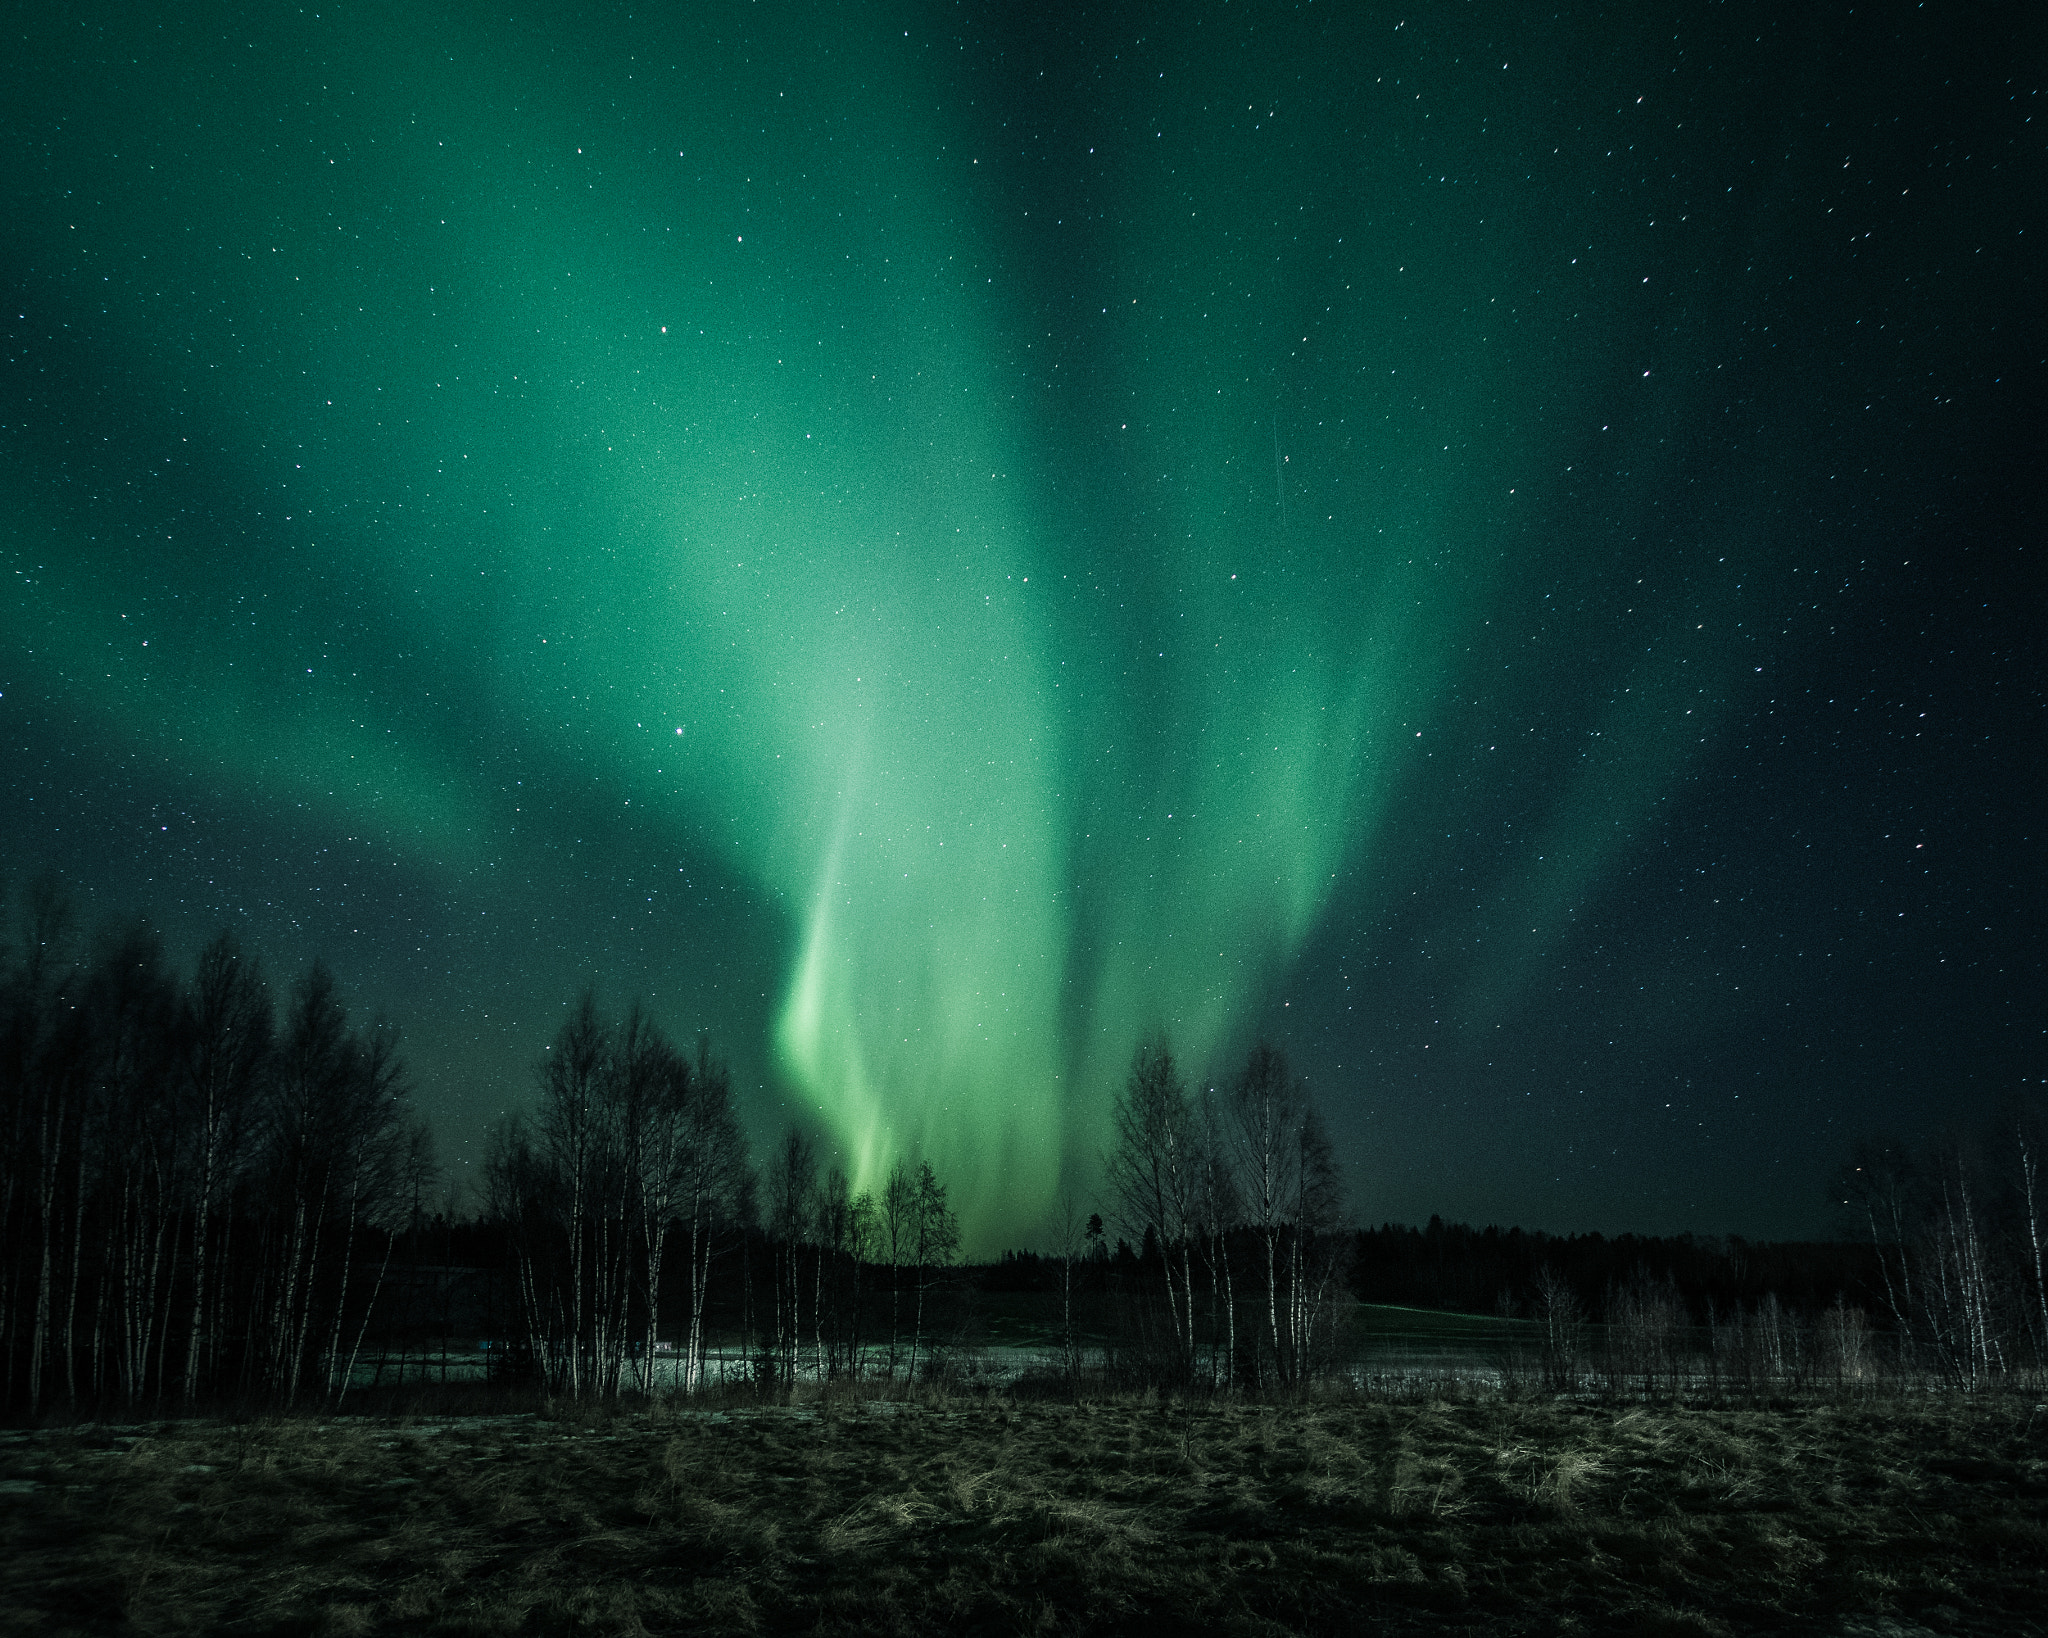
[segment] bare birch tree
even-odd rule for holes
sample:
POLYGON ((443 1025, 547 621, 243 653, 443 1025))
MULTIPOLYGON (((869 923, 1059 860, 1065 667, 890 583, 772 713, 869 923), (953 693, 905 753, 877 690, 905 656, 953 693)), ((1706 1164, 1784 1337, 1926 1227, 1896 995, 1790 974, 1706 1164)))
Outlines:
MULTIPOLYGON (((1268 1340, 1278 1380, 1285 1386, 1292 1381, 1291 1329, 1282 1326, 1282 1240, 1296 1208, 1301 1179, 1300 1129, 1304 1114, 1304 1099, 1283 1054, 1266 1042, 1259 1042, 1228 1089, 1224 1121, 1226 1136, 1232 1153, 1245 1222, 1258 1241, 1263 1265, 1268 1340)), ((1254 1355, 1256 1380, 1263 1380, 1254 1355)))
POLYGON ((881 1250, 890 1269, 890 1333, 888 1372, 893 1379, 898 1367, 900 1344, 900 1306, 901 1272, 915 1241, 918 1198, 916 1180, 902 1159, 895 1161, 885 1182, 879 1208, 879 1234, 881 1250))
POLYGON ((1200 1245, 1210 1288, 1211 1310, 1215 1318, 1212 1340, 1210 1379, 1230 1387, 1237 1383, 1237 1327, 1234 1272, 1231 1254, 1231 1233, 1241 1217, 1240 1195, 1214 1087, 1205 1089, 1197 1107, 1197 1146, 1190 1236, 1200 1245))
POLYGON ((1187 1090, 1164 1037, 1138 1047, 1124 1088, 1112 1111, 1113 1143, 1105 1167, 1122 1228, 1140 1242, 1150 1229, 1162 1259, 1170 1324, 1178 1366, 1185 1373, 1193 1368, 1195 1329, 1189 1245, 1198 1178, 1196 1129, 1187 1090))
POLYGON ((215 1266, 216 1215, 235 1187, 246 1152, 249 1121, 272 1050, 273 1023, 269 998, 254 962, 244 958, 232 935, 223 931, 202 951, 185 1001, 180 1040, 186 1097, 191 1108, 186 1130, 191 1148, 193 1273, 180 1397, 190 1402, 218 1361, 220 1324, 226 1305, 208 1285, 215 1266), (211 1315, 207 1306, 210 1295, 216 1304, 211 1315))
POLYGON ((1086 1222, 1071 1191, 1063 1188, 1047 1216, 1047 1232, 1053 1255, 1060 1265, 1062 1314, 1061 1337, 1061 1374, 1070 1387, 1078 1383, 1080 1375, 1080 1349, 1074 1311, 1074 1278, 1076 1266, 1083 1256, 1086 1246, 1086 1222))
POLYGON ((2029 1324, 2038 1317, 2039 1327, 2035 1334, 2035 1353, 2037 1360, 2048 1363, 2048 1274, 2044 1274, 2044 1263, 2040 1161, 2037 1144, 2030 1136, 2024 1115, 2015 1115, 2013 1124, 2025 1247, 2024 1255, 2032 1276, 2034 1302, 2029 1324))
POLYGON ((794 1383, 800 1338, 801 1256, 814 1220, 818 1179, 814 1147, 795 1126, 786 1134, 769 1179, 770 1230, 776 1249, 774 1336, 781 1378, 785 1385, 794 1383))
POLYGON ((1297 1134, 1296 1189, 1288 1236, 1288 1310, 1291 1325, 1290 1348, 1297 1380, 1314 1375, 1320 1350, 1331 1340, 1332 1304, 1340 1262, 1338 1229, 1343 1208, 1343 1185, 1334 1150, 1320 1114, 1303 1090, 1297 1134))
POLYGON ((755 1216, 755 1177, 748 1159, 745 1139, 731 1104, 730 1077, 725 1065, 711 1054, 708 1037, 700 1036, 684 1110, 681 1171, 678 1183, 679 1210, 686 1230, 689 1260, 688 1319, 683 1376, 685 1392, 696 1393, 704 1384, 706 1302, 715 1254, 755 1216))
POLYGON ((947 1190, 929 1162, 920 1162, 916 1174, 912 1213, 912 1256, 916 1280, 916 1309, 909 1375, 914 1382, 922 1343, 926 1293, 937 1272, 951 1265, 960 1245, 960 1223, 948 1205, 947 1190))

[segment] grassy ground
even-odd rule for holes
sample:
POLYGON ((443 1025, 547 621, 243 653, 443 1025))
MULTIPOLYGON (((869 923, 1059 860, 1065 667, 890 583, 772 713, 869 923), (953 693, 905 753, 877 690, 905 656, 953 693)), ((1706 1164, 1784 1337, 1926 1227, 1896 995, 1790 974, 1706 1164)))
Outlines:
POLYGON ((1724 1410, 1495 1401, 1241 1406, 1160 1403, 854 1402, 569 1420, 511 1416, 43 1430, 0 1435, 0 1627, 11 1632, 641 1633, 1148 1632, 1623 1633, 2048 1634, 2048 1412, 2027 1398, 1724 1410))

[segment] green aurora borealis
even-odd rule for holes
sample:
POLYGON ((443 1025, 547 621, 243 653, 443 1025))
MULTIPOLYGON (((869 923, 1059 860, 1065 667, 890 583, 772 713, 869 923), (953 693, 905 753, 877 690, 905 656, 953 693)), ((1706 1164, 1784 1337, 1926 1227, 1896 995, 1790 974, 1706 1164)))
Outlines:
MULTIPOLYGON (((1401 1175, 1488 1192, 1527 1221, 1800 1227, 1878 1075, 1903 1113, 1943 1097, 1913 1066, 1954 1048, 1879 1040, 1889 992, 1837 987, 1867 967, 1935 1008, 1935 957, 1872 944, 1879 915, 1923 913, 1901 838, 1947 793, 2017 780, 2031 707, 1987 682, 1936 758, 1858 735, 1929 706, 1883 678, 1897 605, 1981 602, 1965 651, 1999 650, 2003 569, 1916 569, 1928 537, 1999 550, 2006 464, 2039 386, 2030 226, 2041 183, 2041 98, 2009 76, 2012 40, 1957 45, 1929 13, 1614 15, 1216 4, 1034 20, 992 8, 702 6, 506 16, 444 6, 49 13, 10 66, 3 718, 15 754, 6 875, 52 859, 99 912, 146 906, 187 942, 227 919, 281 963, 324 952, 364 1001, 391 1008, 457 1161, 505 1106, 576 985, 647 995, 675 1031, 708 1028, 743 1069, 758 1137, 803 1117, 861 1184, 913 1152, 939 1163, 981 1248, 1029 1240, 1062 1176, 1085 1191, 1132 1045, 1161 1028, 1198 1070, 1276 1032, 1331 1106, 1365 1216, 1412 1209, 1401 1175), (1794 1157, 1797 1198, 1755 1171, 1759 1151, 1794 1157)), ((1973 980, 1973 1087, 2016 1084, 2028 957, 1973 980)), ((1950 954, 2013 937, 2000 865, 1939 884, 1950 954)), ((2012 804, 1994 794, 1947 825, 2002 862, 2012 804)))

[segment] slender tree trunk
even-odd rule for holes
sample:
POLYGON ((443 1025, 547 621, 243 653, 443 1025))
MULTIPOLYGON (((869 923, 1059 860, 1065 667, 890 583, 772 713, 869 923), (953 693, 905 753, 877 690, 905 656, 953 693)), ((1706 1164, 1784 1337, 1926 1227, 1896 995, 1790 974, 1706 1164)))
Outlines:
POLYGON ((1309 1300, 1309 1247, 1304 1225, 1297 1221, 1288 1248, 1288 1279, 1286 1283, 1295 1382, 1309 1381, 1309 1328, 1313 1322, 1309 1300))
POLYGON ((580 1154, 574 1158, 575 1171, 569 1221, 570 1345, 568 1361, 568 1390, 571 1398, 580 1398, 582 1385, 579 1358, 583 1347, 584 1281, 585 1258, 584 1251, 583 1190, 582 1160, 580 1154))
POLYGON ((665 1248, 666 1226, 658 1224, 650 1228, 646 1264, 646 1326, 644 1355, 643 1390, 651 1397, 654 1391, 655 1354, 659 1338, 658 1313, 659 1286, 665 1248))
POLYGON ((891 1274, 891 1321, 889 1367, 890 1376, 893 1381, 897 1370, 900 1341, 900 1264, 892 1258, 890 1266, 891 1274))
POLYGON ((84 1224, 86 1204, 86 1151, 85 1134, 81 1129, 74 1172, 74 1195, 70 1277, 66 1296, 62 1348, 64 1356, 67 1402, 75 1406, 77 1402, 74 1332, 77 1299, 82 1276, 82 1263, 85 1252, 84 1224))
POLYGON ((180 1227, 182 1213, 180 1209, 168 1215, 168 1252, 161 1304, 154 1318, 157 1359, 153 1373, 154 1397, 160 1406, 169 1393, 168 1359, 182 1238, 180 1227))
POLYGON ((745 1358, 751 1368, 755 1345, 751 1277, 751 1237, 742 1226, 742 1344, 745 1358))
MULTIPOLYGON (((1078 1361, 1073 1320, 1072 1285, 1072 1255, 1062 1255, 1063 1339, 1063 1356, 1064 1372, 1071 1387, 1078 1377, 1078 1361)), ((1067 1244, 1071 1246, 1072 1218, 1070 1214, 1066 1219, 1069 1226, 1063 1231, 1067 1237, 1067 1244)))
POLYGON ((365 1304, 356 1334, 334 1395, 334 1403, 338 1411, 350 1384, 358 1355, 389 1265, 394 1236, 387 1234, 384 1252, 371 1293, 365 1304))
POLYGON ((914 1266, 915 1294, 915 1314, 912 1349, 910 1355, 909 1378, 910 1384, 915 1385, 918 1360, 921 1349, 922 1324, 925 1290, 925 1282, 922 1263, 914 1266))
POLYGON ((2037 1362, 2048 1363, 2048 1280, 2044 1280, 2044 1260, 2037 1202, 2038 1163, 2022 1132, 2018 1138, 2027 1225, 2041 1326, 2037 1348, 2037 1362))
POLYGON ((340 1344, 343 1333, 349 1285, 353 1266, 353 1246, 361 1181, 359 1156, 356 1174, 351 1177, 348 1213, 345 1229, 341 1269, 328 1351, 327 1396, 338 1401, 337 1384, 335 1374, 339 1362, 340 1344))
POLYGON ((606 1389, 605 1374, 607 1332, 604 1281, 606 1269, 606 1223, 601 1211, 593 1209, 587 1215, 589 1238, 585 1266, 588 1285, 585 1300, 586 1339, 583 1370, 587 1394, 602 1398, 606 1389))
POLYGON ((109 1298, 109 1273, 103 1260, 95 1286, 92 1328, 92 1357, 90 1378, 94 1398, 102 1399, 106 1396, 105 1351, 109 1298))
POLYGON ((296 1403, 312 1323, 314 1289, 319 1263, 320 1244, 324 1233, 328 1188, 323 1178, 319 1199, 319 1209, 314 1217, 308 1243, 302 1291, 295 1331, 291 1339, 291 1352, 286 1397, 287 1404, 296 1403))
POLYGON ((123 1393, 130 1406, 138 1403, 143 1393, 146 1352, 146 1328, 144 1296, 145 1240, 140 1183, 131 1181, 125 1193, 126 1207, 123 1217, 123 1393))
POLYGON ((847 1362, 848 1376, 857 1382, 862 1377, 864 1336, 864 1260, 857 1240, 849 1250, 851 1291, 850 1333, 848 1343, 847 1362))
POLYGON ((196 1207, 194 1234, 194 1282, 180 1399, 188 1404, 194 1399, 200 1366, 208 1264, 208 1243, 212 1180, 212 1162, 210 1150, 202 1165, 202 1183, 196 1207))
POLYGON ((1226 1317, 1227 1348, 1226 1355, 1227 1380, 1234 1390, 1236 1382, 1235 1356, 1236 1340, 1234 1278, 1227 1234, 1219 1234, 1226 1317))
POLYGON ((702 1346, 701 1304, 699 1274, 699 1227, 694 1215, 690 1224, 688 1317, 682 1375, 683 1389, 687 1395, 697 1392, 701 1374, 702 1346))
POLYGON ((1159 1267, 1165 1271, 1165 1322, 1174 1335, 1174 1353, 1179 1354, 1186 1338, 1180 1317, 1180 1300, 1174 1291, 1174 1247, 1169 1247, 1162 1234, 1159 1238, 1159 1267))
MULTIPOLYGON (((1874 1251, 1877 1257, 1886 1297, 1886 1302, 1901 1336, 1910 1344, 1912 1320, 1908 1307, 1902 1301, 1892 1281, 1890 1263, 1875 1224, 1874 1211, 1866 1205, 1866 1215, 1870 1230, 1874 1251)), ((1900 1256, 1903 1265, 1905 1247, 1900 1245, 1900 1256)))
POLYGON ((689 1243, 688 1318, 683 1373, 683 1386, 686 1394, 696 1394, 701 1383, 703 1351, 700 1257, 701 1224, 696 1203, 693 1199, 689 1243))
POLYGON ((33 1313, 29 1362, 29 1395, 31 1415, 41 1411, 44 1359, 49 1343, 53 1283, 55 1275, 53 1262, 56 1184, 60 1160, 57 1148, 62 1136, 61 1102, 56 1105, 58 1120, 52 1121, 50 1103, 44 1105, 39 1155, 43 1163, 40 1178, 41 1212, 40 1261, 33 1313), (56 1127, 54 1140, 50 1128, 56 1127))
POLYGON ((1204 1255, 1211 1288, 1211 1330, 1208 1377, 1212 1386, 1219 1380, 1221 1363, 1222 1341, 1220 1328, 1223 1312, 1220 1285, 1220 1275, 1215 1256, 1213 1243, 1205 1243, 1204 1255))
POLYGON ((1913 1326, 1915 1315, 1920 1304, 1914 1293, 1912 1264, 1908 1252, 1908 1242, 1902 1206, 1895 1194, 1889 1202, 1896 1244, 1899 1248, 1899 1264, 1900 1286, 1906 1318, 1906 1338, 1910 1349, 1914 1339, 1913 1326))
POLYGON ((233 1251, 235 1217, 231 1198, 222 1215, 222 1242, 218 1263, 218 1278, 214 1279, 215 1293, 213 1312, 209 1326, 207 1344, 201 1355, 201 1371, 217 1377, 224 1348, 225 1334, 233 1296, 232 1280, 234 1272, 233 1251))
POLYGON ((275 1292, 271 1302, 271 1335, 268 1341, 273 1390, 282 1396, 289 1380, 289 1340, 295 1328, 293 1304, 298 1282, 300 1256, 307 1210, 304 1179, 299 1177, 291 1208, 291 1227, 281 1238, 276 1255, 275 1292))
POLYGON ((545 1319, 534 1274, 534 1260, 530 1248, 514 1252, 514 1271, 520 1306, 526 1324, 534 1370, 538 1374, 543 1392, 549 1392, 553 1390, 552 1367, 545 1332, 545 1319))
POLYGON ((1286 1381, 1281 1356, 1281 1336, 1278 1313, 1278 1282, 1276 1232, 1270 1227, 1262 1230, 1266 1260, 1266 1291, 1268 1302, 1269 1330, 1275 1354, 1275 1364, 1279 1382, 1284 1385, 1286 1381))
POLYGON ((823 1275, 826 1252, 825 1246, 821 1244, 815 1252, 813 1305, 814 1351, 816 1367, 821 1384, 827 1376, 822 1318, 822 1301, 823 1275))
POLYGON ((692 1343, 691 1388, 693 1392, 702 1390, 706 1352, 704 1318, 708 1289, 711 1254, 710 1224, 695 1220, 692 1227, 693 1269, 691 1300, 691 1331, 692 1343))

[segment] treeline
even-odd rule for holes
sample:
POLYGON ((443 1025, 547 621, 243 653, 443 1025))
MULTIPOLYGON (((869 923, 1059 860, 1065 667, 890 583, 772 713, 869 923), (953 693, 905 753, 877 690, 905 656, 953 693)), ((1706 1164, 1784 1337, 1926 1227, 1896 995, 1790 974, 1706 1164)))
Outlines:
POLYGON ((426 1131, 408 1110, 403 1070, 387 1027, 352 1027, 328 970, 316 964, 279 1000, 229 934, 214 939, 187 973, 172 970, 154 936, 138 925, 81 948, 61 894, 46 885, 31 892, 0 962, 0 1394, 12 1410, 182 1404, 234 1395, 286 1403, 341 1394, 373 1309, 390 1232, 434 1173, 426 1131))
POLYGON ((2045 1138, 2039 1111, 2017 1106, 1983 1129, 1915 1148, 1892 1139, 1862 1142, 1837 1180, 1844 1238, 1833 1242, 1753 1243, 1737 1237, 1556 1236, 1432 1221, 1423 1230, 1391 1224, 1356 1234, 1350 1287, 1362 1301, 1496 1313, 1537 1322, 1545 1380, 1562 1387, 1588 1378, 1789 1384, 1878 1378, 1972 1389, 2048 1367, 2048 1195, 2041 1175, 2045 1138))
POLYGON ((389 1027, 352 1024, 323 965, 276 992, 226 933, 180 971, 141 926, 80 941, 57 893, 31 893, 0 958, 0 1398, 12 1414, 242 1402, 332 1404, 435 1347, 446 1378, 455 1291, 481 1285, 486 1332, 466 1339, 496 1380, 575 1399, 866 1378, 921 1380, 943 1369, 973 1324, 974 1293, 1039 1290, 1037 1378, 1054 1385, 1284 1392, 1361 1366, 1345 1315, 1358 1301, 1461 1310, 1523 1320, 1515 1362, 1549 1384, 1862 1380, 1876 1370, 1969 1388, 2048 1363, 2040 1128, 2016 1117, 1982 1140, 1921 1152, 1870 1144, 1843 1174, 1840 1198, 1863 1243, 1760 1245, 1734 1238, 1561 1236, 1458 1225, 1351 1227, 1331 1146, 1305 1085, 1265 1043, 1217 1083, 1192 1087, 1163 1039, 1140 1047, 1113 1106, 1099 1210, 1063 1198, 1036 1251, 960 1279, 960 1228, 942 1177, 913 1158, 861 1191, 795 1128, 757 1165, 734 1106, 730 1075, 704 1038, 682 1049, 638 1005, 613 1018, 582 996, 537 1064, 535 1105, 496 1132, 475 1217, 433 1216, 437 1171, 389 1027))
MULTIPOLYGON (((698 1390, 714 1377, 780 1387, 799 1379, 917 1378, 938 1366, 929 1324, 935 1292, 958 1314, 946 1276, 957 1260, 961 1234, 946 1185, 927 1161, 898 1164, 877 1190, 856 1191, 840 1168, 822 1166, 808 1138, 793 1128, 758 1168, 732 1108, 728 1075, 703 1041, 685 1055, 637 1007, 612 1020, 586 994, 543 1057, 537 1110, 507 1122, 493 1147, 483 1228, 500 1237, 518 1302, 520 1330, 496 1367, 569 1397, 698 1390), (715 1308, 725 1321, 715 1339, 706 1318, 715 1308)), ((1336 1317, 1346 1253, 1337 1169, 1312 1101, 1279 1052, 1262 1044, 1228 1083, 1191 1092, 1164 1042, 1141 1048, 1113 1111, 1115 1145, 1108 1157, 1112 1221, 1144 1249, 1111 1256, 1103 1217, 1066 1203, 1049 1230, 1060 1295, 1055 1374, 1077 1385, 1084 1370, 1121 1384, 1295 1386, 1339 1363, 1336 1317)))
POLYGON ((1877 1289, 1877 1259, 1869 1246, 1839 1242, 1754 1242, 1739 1237, 1561 1234, 1491 1226, 1481 1229, 1432 1217, 1424 1228, 1389 1223, 1356 1232, 1351 1261, 1351 1290, 1363 1302, 1526 1317, 1533 1312, 1546 1278, 1564 1284, 1588 1315, 1603 1312, 1611 1296, 1633 1282, 1647 1281, 1670 1292, 1693 1323, 1706 1324, 1712 1315, 1754 1306, 1768 1295, 1793 1312, 1812 1314, 1842 1299, 1868 1303, 1877 1289))

